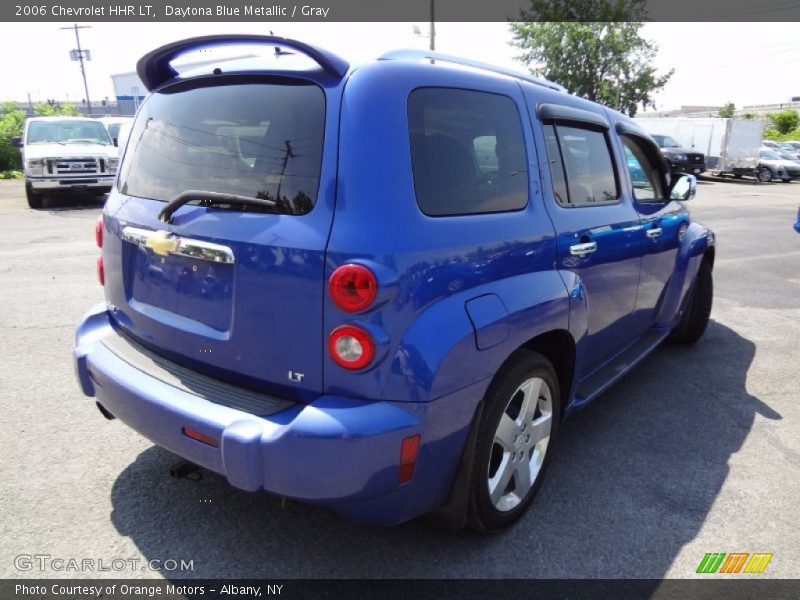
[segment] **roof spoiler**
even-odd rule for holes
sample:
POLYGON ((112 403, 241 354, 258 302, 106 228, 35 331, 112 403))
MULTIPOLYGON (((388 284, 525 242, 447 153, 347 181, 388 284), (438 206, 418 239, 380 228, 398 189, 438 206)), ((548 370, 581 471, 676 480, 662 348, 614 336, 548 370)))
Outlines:
POLYGON ((325 50, 291 39, 275 36, 267 36, 248 34, 221 34, 191 38, 171 43, 160 47, 143 56, 137 63, 137 74, 149 91, 177 76, 178 72, 169 64, 178 56, 190 51, 216 46, 225 46, 247 44, 260 44, 290 49, 305 55, 313 60, 326 72, 341 79, 349 69, 349 63, 340 57, 325 50))

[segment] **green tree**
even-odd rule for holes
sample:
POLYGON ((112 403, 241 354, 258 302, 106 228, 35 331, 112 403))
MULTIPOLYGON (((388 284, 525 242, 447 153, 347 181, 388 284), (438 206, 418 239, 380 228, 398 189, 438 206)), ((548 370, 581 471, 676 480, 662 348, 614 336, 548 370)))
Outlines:
MULTIPOLYGON (((26 113, 18 108, 16 102, 11 101, 0 104, 0 172, 21 169, 21 159, 19 150, 12 145, 11 138, 22 135, 26 113)), ((74 105, 70 104, 63 105, 52 101, 47 103, 41 102, 36 104, 33 109, 35 116, 76 116, 80 114, 74 105)))
POLYGON ((1 116, 0 117, 0 171, 15 170, 20 169, 20 155, 19 150, 12 145, 11 138, 22 134, 25 116, 25 112, 18 109, 16 102, 5 102, 0 107, 1 116))
POLYGON ((797 111, 790 109, 779 112, 771 113, 767 115, 771 123, 771 127, 780 134, 787 134, 797 129, 800 122, 800 116, 797 111))
POLYGON ((78 116, 81 114, 73 104, 64 104, 54 101, 49 101, 47 102, 40 102, 35 105, 33 109, 35 115, 40 116, 78 116))
POLYGON ((733 102, 729 102, 724 105, 725 106, 718 111, 719 117, 726 118, 730 118, 734 117, 735 111, 735 105, 733 102))
POLYGON ((527 65, 533 73, 562 84, 569 92, 588 99, 600 102, 633 116, 640 107, 654 106, 653 95, 665 86, 674 70, 660 76, 652 65, 658 47, 639 35, 644 15, 644 0, 601 0, 594 2, 586 0, 531 0, 531 10, 521 11, 521 21, 511 23, 512 45, 523 51, 516 59, 527 65))

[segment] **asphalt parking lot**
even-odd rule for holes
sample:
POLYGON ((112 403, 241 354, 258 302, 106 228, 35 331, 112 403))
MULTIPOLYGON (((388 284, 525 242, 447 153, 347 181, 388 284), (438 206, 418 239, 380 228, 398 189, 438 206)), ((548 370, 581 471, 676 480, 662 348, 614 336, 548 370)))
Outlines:
POLYGON ((250 577, 613 578, 690 578, 706 552, 767 552, 775 554, 763 577, 800 578, 800 391, 797 381, 800 352, 800 236, 791 229, 800 199, 800 183, 702 182, 690 205, 694 218, 714 228, 718 238, 713 319, 704 338, 693 348, 664 345, 588 409, 576 414, 561 429, 547 481, 528 514, 510 531, 496 536, 443 532, 420 520, 384 530, 352 524, 323 509, 236 490, 208 472, 200 481, 172 480, 167 471, 176 459, 116 421, 106 421, 78 388, 70 363, 74 326, 84 311, 104 298, 96 281, 93 227, 103 200, 50 201, 43 210, 28 210, 21 181, 0 181, 0 334, 0 393, 4 431, 0 441, 0 575, 4 577, 250 577), (82 559, 193 560, 194 571, 154 572, 136 568, 100 573, 18 570, 14 558, 20 554, 82 559))

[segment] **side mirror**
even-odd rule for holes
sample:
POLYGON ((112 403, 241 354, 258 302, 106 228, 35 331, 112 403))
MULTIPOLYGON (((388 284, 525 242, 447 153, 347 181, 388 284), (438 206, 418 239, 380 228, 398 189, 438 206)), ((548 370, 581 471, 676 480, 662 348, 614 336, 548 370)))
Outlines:
POLYGON ((112 141, 113 146, 117 147, 119 146, 118 139, 117 137, 114 137, 113 136, 112 141))
POLYGON ((11 143, 13 147, 18 148, 22 148, 23 144, 22 143, 22 138, 19 136, 15 136, 11 138, 11 143))
POLYGON ((697 187, 697 180, 695 176, 688 174, 682 174, 671 181, 669 192, 669 198, 673 200, 687 201, 695 196, 697 187))

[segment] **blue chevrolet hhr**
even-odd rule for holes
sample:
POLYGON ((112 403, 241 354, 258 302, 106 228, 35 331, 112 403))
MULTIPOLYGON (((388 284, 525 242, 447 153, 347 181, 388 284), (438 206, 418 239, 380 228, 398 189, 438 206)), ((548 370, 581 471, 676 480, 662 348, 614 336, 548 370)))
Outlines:
POLYGON ((359 68, 324 50, 285 38, 225 35, 185 40, 157 49, 138 61, 138 74, 150 91, 131 127, 116 183, 96 228, 98 275, 106 296, 78 325, 74 354, 80 386, 109 420, 115 418, 191 463, 224 475, 232 485, 327 506, 356 521, 391 525, 432 511, 450 526, 492 531, 508 526, 524 513, 541 484, 559 425, 569 413, 591 402, 666 338, 689 344, 701 338, 711 313, 714 235, 692 220, 683 203, 696 193, 694 176, 672 176, 653 140, 625 115, 571 95, 552 82, 457 58, 417 51, 395 51, 359 68), (171 62, 189 52, 232 43, 267 50, 179 73, 171 62))

